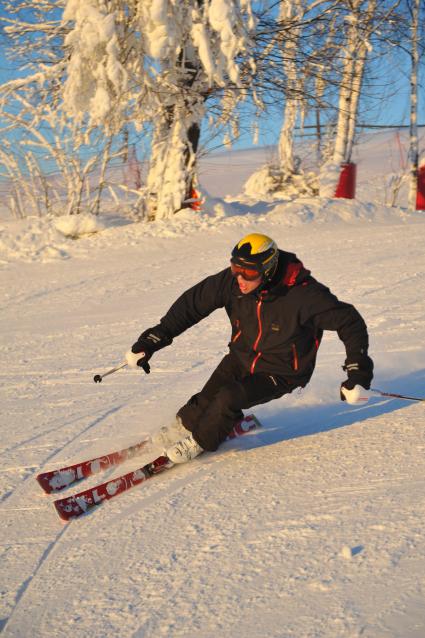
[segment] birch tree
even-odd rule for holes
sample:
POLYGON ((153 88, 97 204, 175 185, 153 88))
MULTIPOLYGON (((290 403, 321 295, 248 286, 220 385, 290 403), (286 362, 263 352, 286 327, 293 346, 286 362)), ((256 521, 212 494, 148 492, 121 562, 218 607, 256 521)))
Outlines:
POLYGON ((361 93, 367 55, 371 48, 370 36, 375 26, 374 18, 377 6, 377 0, 349 0, 346 4, 349 10, 345 17, 347 27, 342 66, 335 143, 332 161, 336 164, 351 161, 356 126, 359 101, 361 93))
MULTIPOLYGON (((280 0, 278 16, 273 25, 265 23, 273 32, 269 43, 265 44, 260 55, 259 74, 262 83, 268 93, 265 103, 270 102, 270 95, 283 104, 282 122, 277 147, 277 160, 263 167, 248 180, 245 187, 246 194, 253 195, 259 187, 263 196, 270 195, 280 197, 317 194, 318 190, 317 177, 312 173, 305 174, 301 167, 301 161, 295 150, 295 142, 296 128, 310 108, 318 109, 324 93, 327 74, 332 75, 332 58, 323 42, 326 38, 327 28, 337 10, 337 3, 326 0, 280 0), (317 90, 316 97, 312 95, 311 89, 315 82, 317 90)), ((264 26, 260 25, 264 33, 264 26)))
MULTIPOLYGON (((328 197, 334 196, 340 173, 341 164, 351 162, 358 124, 359 106, 363 93, 364 83, 368 65, 374 58, 372 54, 375 47, 381 47, 383 53, 390 45, 389 36, 396 10, 401 0, 390 1, 381 3, 376 0, 342 0, 340 4, 339 28, 336 32, 336 56, 339 86, 336 110, 337 115, 333 135, 333 142, 329 148, 320 171, 320 195, 328 197)), ((375 59, 379 55, 375 52, 375 59)))
POLYGON ((419 157, 418 134, 418 125, 417 121, 418 109, 418 81, 419 59, 419 20, 420 4, 421 0, 412 0, 410 9, 411 11, 411 27, 410 50, 411 67, 410 78, 410 111, 409 144, 409 186, 408 205, 410 210, 416 210, 417 181, 418 179, 419 157))

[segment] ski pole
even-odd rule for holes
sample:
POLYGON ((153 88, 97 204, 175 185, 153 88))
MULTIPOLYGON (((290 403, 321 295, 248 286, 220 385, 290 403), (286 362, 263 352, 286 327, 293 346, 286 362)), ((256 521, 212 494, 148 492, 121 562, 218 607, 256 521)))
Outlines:
POLYGON ((116 367, 111 369, 105 373, 101 375, 100 374, 96 374, 93 379, 95 383, 100 383, 104 377, 114 373, 119 370, 127 366, 127 362, 123 362, 123 363, 116 367))
POLYGON ((379 390, 380 389, 371 388, 371 391, 376 393, 382 396, 387 397, 395 398, 412 401, 417 401, 421 402, 425 401, 425 398, 413 397, 403 395, 394 393, 386 392, 379 390))

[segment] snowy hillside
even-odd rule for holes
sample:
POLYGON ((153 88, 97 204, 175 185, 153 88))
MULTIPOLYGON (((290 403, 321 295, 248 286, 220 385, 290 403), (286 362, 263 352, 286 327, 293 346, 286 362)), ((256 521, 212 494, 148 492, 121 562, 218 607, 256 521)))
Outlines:
MULTIPOLYGON (((153 638, 235 638, 422 638, 425 634, 425 423, 424 404, 376 398, 358 408, 338 401, 345 349, 335 335, 327 334, 320 349, 316 373, 306 390, 253 409, 264 427, 126 493, 63 527, 52 505, 53 497, 44 496, 34 478, 37 473, 129 445, 168 423, 182 403, 201 386, 226 350, 230 331, 224 312, 216 312, 152 358, 152 374, 123 370, 95 385, 92 376, 117 364, 142 330, 156 323, 179 293, 205 276, 226 266, 232 245, 247 232, 267 232, 286 250, 296 252, 308 268, 341 298, 356 305, 368 323, 376 372, 374 387, 425 397, 425 309, 423 301, 425 216, 379 205, 370 201, 307 200, 276 204, 209 201, 206 214, 187 213, 168 223, 136 224, 112 216, 102 221, 106 229, 74 240, 51 221, 30 220, 1 223, 1 428, 1 465, 0 622, 5 638, 153 638)), ((205 186, 216 197, 240 192, 222 189, 232 178, 232 167, 217 163, 205 186)), ((154 449, 105 475, 109 477, 137 468, 159 451, 154 449)), ((95 485, 105 474, 84 481, 84 486, 95 485)))
MULTIPOLYGON (((364 132, 361 137, 361 143, 354 148, 353 160, 357 165, 357 186, 356 195, 360 200, 384 203, 389 201, 390 192, 389 183, 392 176, 403 173, 407 165, 408 143, 408 133, 406 129, 387 129, 369 132, 364 132)), ((242 191, 243 185, 256 168, 276 159, 277 148, 272 146, 243 150, 234 150, 208 155, 201 161, 200 174, 201 185, 214 196, 223 197, 227 195, 236 196, 242 191)), ((297 145, 297 151, 302 161, 302 165, 305 170, 315 170, 315 152, 306 140, 297 145)), ((397 202, 401 206, 407 206, 407 188, 402 188, 397 202)), ((425 128, 419 127, 419 147, 423 150, 425 143, 425 128)))

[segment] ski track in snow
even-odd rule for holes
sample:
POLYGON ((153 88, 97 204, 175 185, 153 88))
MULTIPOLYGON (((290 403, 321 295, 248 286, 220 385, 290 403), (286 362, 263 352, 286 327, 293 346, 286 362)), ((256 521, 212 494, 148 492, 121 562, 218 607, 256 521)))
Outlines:
POLYGON ((42 567, 48 559, 60 538, 67 532, 65 526, 57 535, 55 539, 49 542, 47 546, 42 553, 34 570, 26 580, 21 584, 16 593, 15 602, 14 606, 8 618, 4 622, 3 626, 0 626, 0 630, 7 630, 8 623, 13 620, 13 616, 26 592, 42 567))
MULTIPOLYGON (((202 385, 225 351, 230 328, 223 312, 218 312, 182 336, 152 359, 152 375, 124 370, 95 385, 92 376, 117 364, 142 330, 156 323, 179 293, 203 277, 226 266, 229 250, 244 232, 269 232, 283 248, 296 252, 315 275, 343 299, 355 303, 368 322, 376 371, 375 387, 423 396, 425 376, 425 314, 423 298, 425 219, 382 218, 341 223, 287 224, 274 212, 206 221, 192 229, 186 220, 158 233, 130 224, 67 245, 67 259, 27 263, 18 260, 4 265, 0 281, 2 298, 2 423, 0 487, 0 624, 5 637, 60 638, 119 636, 123 638, 243 636, 250 638, 422 638, 425 634, 425 502, 425 419, 422 404, 377 398, 358 408, 337 401, 344 347, 334 335, 327 335, 320 349, 316 374, 306 390, 254 409, 265 427, 185 466, 171 469, 62 528, 52 504, 33 479, 38 472, 118 449, 141 439, 171 419, 177 408, 202 385)), ((64 492, 68 494, 144 465, 151 450, 121 466, 91 478, 64 492)), ((343 210, 356 212, 355 201, 343 210)))

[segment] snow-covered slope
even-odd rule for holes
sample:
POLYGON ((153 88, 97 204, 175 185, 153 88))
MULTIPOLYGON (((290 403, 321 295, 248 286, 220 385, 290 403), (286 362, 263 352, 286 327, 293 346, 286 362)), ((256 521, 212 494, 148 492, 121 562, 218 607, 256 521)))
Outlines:
MULTIPOLYGON (((167 224, 143 225, 106 221, 107 230, 75 240, 68 239, 49 222, 31 221, 3 223, 1 289, 1 514, 0 560, 1 624, 6 638, 164 637, 201 638, 245 636, 249 638, 422 638, 425 634, 425 478, 425 405, 376 398, 360 408, 339 402, 343 348, 335 335, 328 334, 321 348, 315 377, 304 391, 254 409, 264 426, 261 431, 243 437, 126 493, 79 520, 62 527, 49 498, 43 496, 33 477, 42 469, 53 468, 131 443, 167 423, 181 404, 202 385, 226 349, 230 329, 223 312, 217 312, 152 358, 152 375, 124 370, 95 385, 92 376, 117 364, 142 330, 156 323, 177 295, 196 281, 226 265, 230 249, 243 234, 253 231, 269 232, 283 248, 297 253, 307 266, 341 298, 355 304, 368 322, 376 370, 375 387, 424 396, 425 356, 425 310, 423 301, 425 218, 367 203, 306 200, 285 205, 211 203, 211 213, 194 223, 189 214, 167 224)), ((133 469, 149 459, 148 454, 115 470, 116 474, 133 469)))

